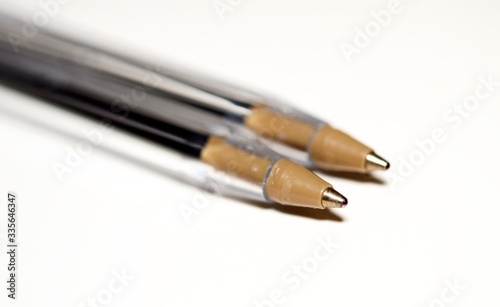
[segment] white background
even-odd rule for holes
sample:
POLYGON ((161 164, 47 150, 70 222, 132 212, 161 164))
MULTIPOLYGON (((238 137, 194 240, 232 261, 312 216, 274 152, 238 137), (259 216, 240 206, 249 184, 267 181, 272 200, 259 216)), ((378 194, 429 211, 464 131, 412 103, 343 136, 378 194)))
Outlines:
MULTIPOLYGON (((495 1, 458 1, 400 0, 401 11, 348 62, 341 49, 342 42, 353 45, 356 28, 363 29, 376 19, 370 14, 387 8, 388 1, 288 1, 243 0, 220 19, 211 0, 157 1, 110 0, 69 0, 50 21, 50 27, 144 58, 174 61, 237 82, 270 91, 365 141, 393 163, 390 172, 375 175, 377 179, 324 176, 349 198, 350 205, 342 210, 320 211, 260 206, 206 194, 193 187, 176 182, 153 167, 145 165, 155 148, 140 147, 140 142, 130 138, 131 149, 125 155, 109 149, 113 138, 124 137, 116 132, 59 183, 51 165, 64 159, 68 147, 74 147, 83 137, 82 131, 96 125, 0 86, 0 182, 2 247, 5 243, 7 191, 16 191, 19 203, 19 276, 18 301, 6 300, 6 253, 0 253, 1 306, 89 306, 87 298, 99 298, 97 306, 251 306, 270 298, 275 289, 282 290, 285 301, 274 306, 498 306, 500 281, 499 218, 499 87, 458 122, 452 123, 443 116, 474 93, 481 77, 500 81, 500 5, 495 1), (282 279, 294 265, 309 265, 319 240, 329 240, 341 244, 304 279, 294 288, 282 279), (416 141, 430 138, 436 129, 442 130, 447 138, 422 159, 416 141), (108 299, 109 285, 122 270, 134 278, 108 299), (186 222, 178 207, 201 201, 207 206, 186 222), (449 283, 455 282, 465 289, 449 291, 449 283), (65 121, 73 123, 76 133, 69 132, 65 121), (409 171, 410 158, 420 164, 409 171), (54 117, 39 115, 37 107, 54 117)), ((28 19, 41 10, 37 1, 2 0, 1 9, 20 9, 28 19)))

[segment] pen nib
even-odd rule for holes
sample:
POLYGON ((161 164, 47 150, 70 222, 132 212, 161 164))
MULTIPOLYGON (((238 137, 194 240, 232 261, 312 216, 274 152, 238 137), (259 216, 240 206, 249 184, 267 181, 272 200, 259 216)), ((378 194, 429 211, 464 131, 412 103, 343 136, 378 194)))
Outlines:
POLYGON ((384 159, 373 152, 370 153, 366 155, 366 170, 369 171, 381 170, 385 170, 389 169, 390 165, 389 162, 384 159))
POLYGON ((322 205, 326 208, 342 208, 346 206, 347 206, 348 200, 342 195, 338 192, 333 189, 333 188, 329 187, 323 192, 322 199, 322 205))

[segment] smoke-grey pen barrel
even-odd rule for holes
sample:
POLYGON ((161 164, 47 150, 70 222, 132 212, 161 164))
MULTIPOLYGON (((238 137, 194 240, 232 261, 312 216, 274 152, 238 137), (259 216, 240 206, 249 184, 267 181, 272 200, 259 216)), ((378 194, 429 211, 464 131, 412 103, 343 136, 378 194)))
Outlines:
MULTIPOLYGON (((13 88, 43 99, 77 113, 99 121, 106 126, 116 127, 138 137, 154 143, 160 144, 174 161, 164 161, 163 165, 170 165, 174 177, 194 185, 216 191, 221 194, 250 200, 269 201, 263 190, 263 184, 222 170, 219 171, 210 164, 202 160, 208 142, 212 137, 206 134, 178 127, 158 119, 151 114, 138 112, 131 103, 125 104, 115 98, 128 94, 134 88, 126 83, 121 83, 97 74, 82 67, 73 65, 62 60, 19 50, 18 54, 12 51, 5 41, 0 40, 0 81, 13 88)), ((144 93, 141 100, 148 100, 144 93)), ((250 147, 251 140, 246 145, 250 147)), ((235 146, 226 145, 230 148, 235 146)))

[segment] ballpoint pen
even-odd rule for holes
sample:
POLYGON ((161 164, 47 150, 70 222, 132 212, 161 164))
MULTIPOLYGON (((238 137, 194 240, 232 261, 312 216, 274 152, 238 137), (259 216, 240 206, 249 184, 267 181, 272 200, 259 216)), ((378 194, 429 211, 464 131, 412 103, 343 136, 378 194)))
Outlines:
MULTIPOLYGON (((45 31, 40 31, 37 36, 29 41, 24 48, 30 48, 76 62, 85 59, 86 65, 107 74, 113 75, 140 84, 145 84, 158 94, 208 113, 218 116, 224 120, 215 120, 213 125, 217 124, 232 127, 246 127, 264 140, 270 140, 266 144, 285 156, 289 157, 306 166, 337 171, 370 172, 376 170, 384 170, 389 168, 389 163, 378 155, 369 147, 323 121, 287 105, 274 98, 244 89, 176 67, 175 65, 163 66, 154 71, 145 68, 158 66, 91 46, 45 31)), ((3 20, 4 33, 15 29, 16 20, 4 15, 3 20)), ((245 130, 237 128, 235 134, 245 130)), ((13 49, 20 47, 14 44, 13 49)))
MULTIPOLYGON (((127 93, 132 89, 131 84, 99 73, 82 65, 30 50, 22 50, 14 52, 8 42, 0 39, 0 78, 1 82, 21 91, 46 100, 54 104, 98 120, 105 120, 114 126, 140 137, 161 145, 168 149, 189 157, 213 168, 226 173, 237 182, 240 193, 233 191, 238 197, 254 199, 288 205, 321 209, 328 208, 341 208, 347 204, 347 200, 328 183, 302 166, 280 156, 255 140, 228 135, 216 135, 197 131, 162 121, 152 113, 144 112, 130 104, 118 103, 113 98, 127 93)), ((149 97, 146 93, 141 101, 146 101, 149 97)), ((197 170, 185 170, 194 174, 197 170)))

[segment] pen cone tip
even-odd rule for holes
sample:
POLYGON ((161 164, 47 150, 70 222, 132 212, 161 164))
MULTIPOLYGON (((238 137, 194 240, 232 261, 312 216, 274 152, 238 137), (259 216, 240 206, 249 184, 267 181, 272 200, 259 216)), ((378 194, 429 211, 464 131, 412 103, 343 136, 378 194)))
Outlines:
POLYGON ((367 171, 385 170, 389 169, 390 165, 389 162, 384 159, 372 151, 371 153, 367 154, 366 159, 366 167, 367 171))
POLYGON ((348 202, 347 198, 332 188, 330 187, 323 192, 322 199, 322 205, 326 208, 342 208, 346 206, 347 206, 348 202))

